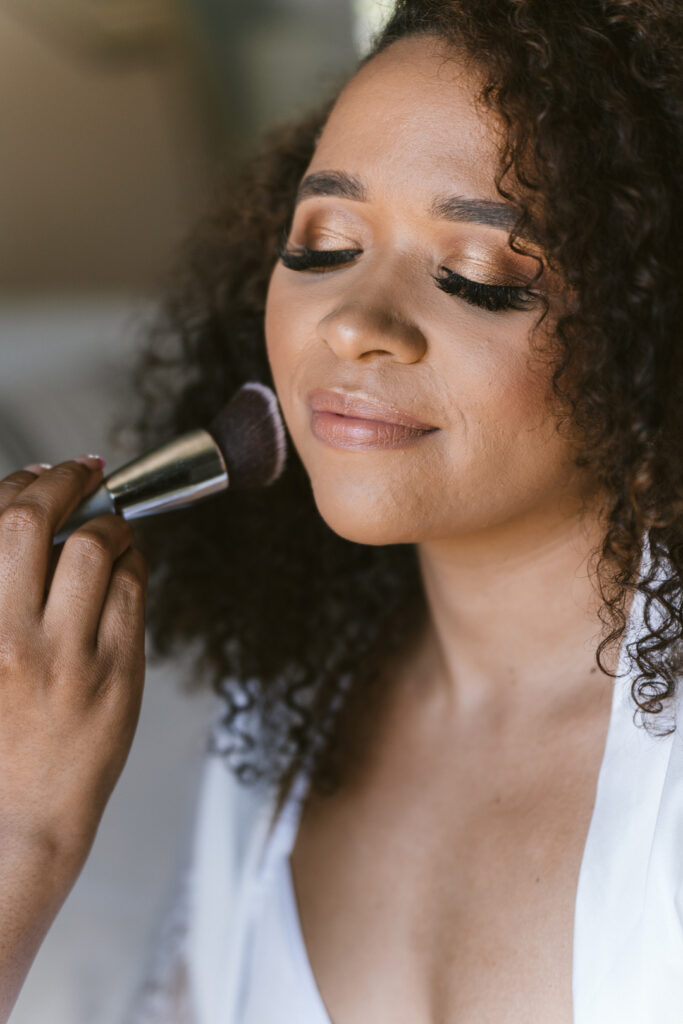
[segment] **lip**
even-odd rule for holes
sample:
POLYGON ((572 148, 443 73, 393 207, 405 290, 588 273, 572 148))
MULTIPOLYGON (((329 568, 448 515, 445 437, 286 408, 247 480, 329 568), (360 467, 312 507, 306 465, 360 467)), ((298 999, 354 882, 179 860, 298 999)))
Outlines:
POLYGON ((366 394, 359 392, 344 392, 328 389, 312 389, 306 396, 309 405, 313 412, 330 413, 356 420, 375 422, 406 427, 418 431, 430 431, 438 429, 433 425, 420 421, 405 411, 388 404, 381 403, 366 394))

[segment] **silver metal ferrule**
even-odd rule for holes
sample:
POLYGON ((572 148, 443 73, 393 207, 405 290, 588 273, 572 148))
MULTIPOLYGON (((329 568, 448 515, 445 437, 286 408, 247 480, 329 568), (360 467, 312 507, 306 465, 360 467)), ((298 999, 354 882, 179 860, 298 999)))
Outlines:
POLYGON ((226 489, 229 485, 228 471, 220 450, 209 431, 198 429, 189 432, 130 461, 103 479, 99 488, 79 505, 53 540, 53 544, 61 543, 76 529, 91 518, 107 512, 120 514, 126 519, 134 519, 185 507, 210 497, 226 489))

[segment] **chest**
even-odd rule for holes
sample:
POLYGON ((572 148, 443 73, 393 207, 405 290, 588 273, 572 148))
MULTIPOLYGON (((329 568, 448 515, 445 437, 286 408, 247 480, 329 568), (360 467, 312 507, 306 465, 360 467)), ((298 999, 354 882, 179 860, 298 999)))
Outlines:
POLYGON ((312 971, 333 1024, 527 1024, 530 1019, 572 1024, 572 952, 575 897, 583 851, 591 816, 604 741, 602 729, 561 751, 551 743, 541 743, 530 752, 486 744, 460 744, 460 754, 385 746, 366 773, 363 782, 329 798, 307 801, 290 859, 301 926, 312 971))

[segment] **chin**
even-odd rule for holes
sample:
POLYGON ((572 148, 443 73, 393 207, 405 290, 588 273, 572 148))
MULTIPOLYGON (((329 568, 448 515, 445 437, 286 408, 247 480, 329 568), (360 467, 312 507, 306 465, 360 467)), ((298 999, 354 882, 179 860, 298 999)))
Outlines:
POLYGON ((407 534, 405 518, 397 514, 392 516, 388 510, 370 499, 364 500, 353 494, 322 493, 313 486, 313 494, 318 512, 330 528, 341 537, 354 543, 375 546, 402 543, 410 543, 414 541, 414 530, 407 534))

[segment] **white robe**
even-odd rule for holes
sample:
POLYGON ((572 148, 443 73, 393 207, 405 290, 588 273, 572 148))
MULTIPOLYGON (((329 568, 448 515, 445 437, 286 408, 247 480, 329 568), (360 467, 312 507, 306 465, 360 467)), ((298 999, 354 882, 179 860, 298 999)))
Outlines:
MULTIPOLYGON (((643 596, 638 592, 631 610, 628 633, 622 644, 604 755, 599 772, 594 807, 581 862, 576 896, 573 944, 573 986, 574 1024, 683 1024, 683 739, 677 719, 681 701, 680 686, 668 721, 676 720, 676 731, 665 737, 652 736, 634 723, 630 684, 638 667, 629 663, 625 647, 643 630, 643 596)), ((191 860, 160 941, 141 995, 125 1024, 242 1024, 237 1017, 257 875, 274 809, 275 792, 241 785, 218 757, 207 757, 200 787, 191 860)))

